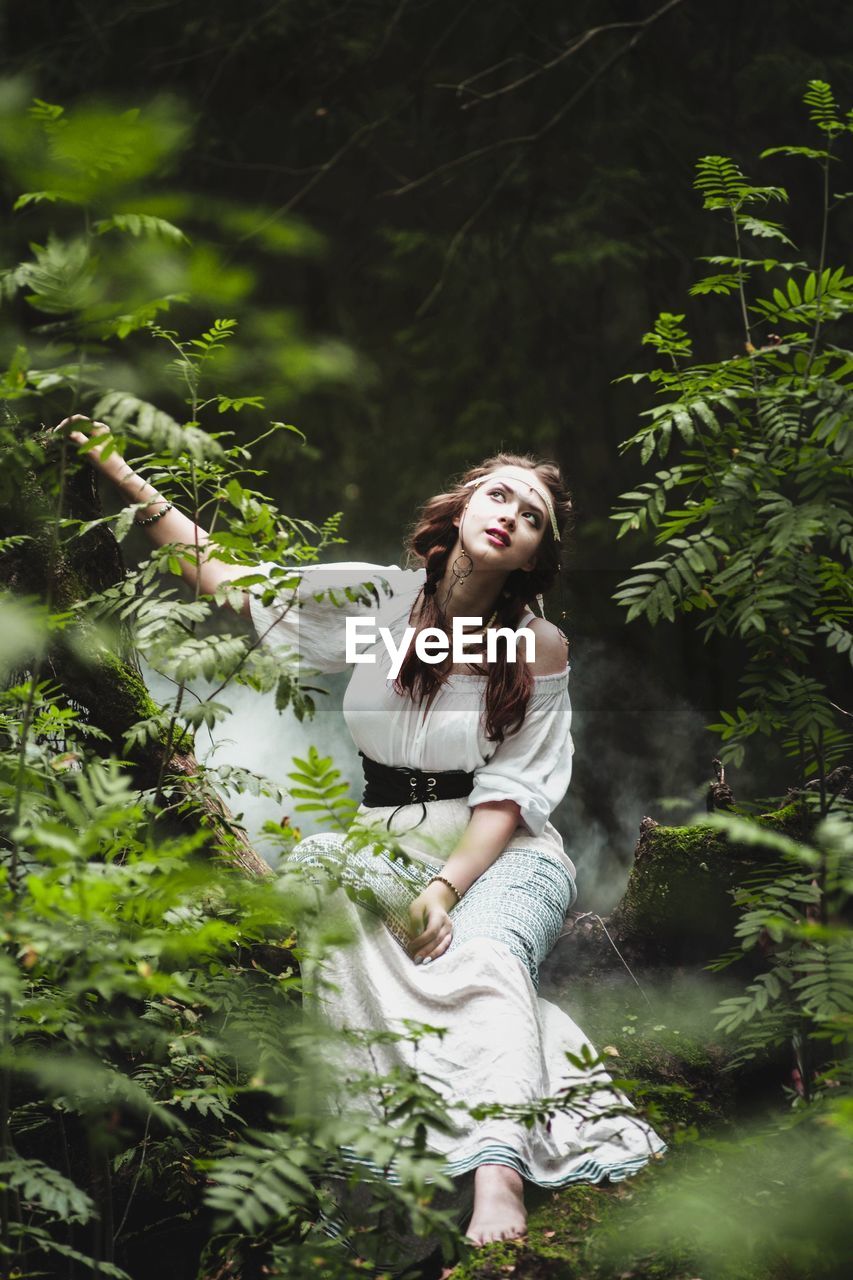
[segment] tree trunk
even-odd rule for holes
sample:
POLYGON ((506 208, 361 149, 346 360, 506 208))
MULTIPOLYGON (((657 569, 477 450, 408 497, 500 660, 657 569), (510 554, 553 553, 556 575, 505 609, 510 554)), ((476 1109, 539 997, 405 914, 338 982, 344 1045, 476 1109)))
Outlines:
MULTIPOLYGON (((57 683, 70 703, 84 709, 86 721, 106 734, 110 752, 129 760, 136 784, 143 789, 155 788, 164 777, 179 778, 181 790, 193 801, 193 823, 211 831, 210 852, 222 855, 253 876, 270 874, 270 866, 251 846, 244 830, 236 824, 225 803, 196 785, 199 773, 191 736, 182 729, 125 750, 124 735, 137 722, 159 714, 160 708, 150 696, 131 646, 117 652, 107 649, 79 606, 90 596, 124 580, 125 571, 120 547, 107 525, 100 525, 82 536, 62 542, 57 522, 58 511, 47 486, 33 470, 27 470, 0 506, 0 538, 24 534, 28 540, 0 555, 0 585, 14 594, 47 602, 52 612, 77 613, 73 628, 54 637, 43 660, 42 673, 57 683)), ((102 515, 93 469, 76 465, 64 480, 62 516, 89 521, 102 515)), ((55 457, 62 444, 56 436, 45 435, 39 441, 55 472, 55 457)))

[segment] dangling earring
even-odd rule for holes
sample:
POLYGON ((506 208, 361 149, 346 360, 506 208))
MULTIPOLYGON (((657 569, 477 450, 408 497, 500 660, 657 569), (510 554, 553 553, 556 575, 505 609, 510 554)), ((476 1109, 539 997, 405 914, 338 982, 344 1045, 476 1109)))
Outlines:
POLYGON ((460 553, 451 564, 451 570, 457 583, 463 581, 473 572, 473 562, 470 556, 464 548, 463 534, 464 518, 467 511, 467 504, 465 505, 459 524, 459 531, 460 553))
POLYGON ((470 556, 465 550, 460 537, 460 545, 461 549, 460 553, 454 560, 451 565, 451 570, 457 582, 463 581, 470 575, 473 570, 473 562, 470 556))

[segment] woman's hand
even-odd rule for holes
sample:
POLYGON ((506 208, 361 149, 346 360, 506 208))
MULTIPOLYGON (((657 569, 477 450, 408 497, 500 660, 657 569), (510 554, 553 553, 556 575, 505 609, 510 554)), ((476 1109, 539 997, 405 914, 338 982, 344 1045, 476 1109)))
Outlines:
POLYGON ((416 964, 432 961, 443 955, 452 942, 453 924, 448 910, 456 900, 450 889, 440 882, 433 882, 410 905, 410 930, 413 935, 411 954, 416 964))
MULTIPOLYGON (((53 429, 57 433, 65 433, 70 440, 79 445, 86 445, 92 437, 111 434, 111 430, 106 423, 90 419, 84 414, 75 414, 64 419, 53 429), (72 423, 86 423, 85 429, 66 430, 72 423)), ((102 449, 96 446, 88 450, 85 456, 90 463, 105 472, 121 469, 126 463, 116 451, 110 454, 106 462, 102 461, 102 449)))

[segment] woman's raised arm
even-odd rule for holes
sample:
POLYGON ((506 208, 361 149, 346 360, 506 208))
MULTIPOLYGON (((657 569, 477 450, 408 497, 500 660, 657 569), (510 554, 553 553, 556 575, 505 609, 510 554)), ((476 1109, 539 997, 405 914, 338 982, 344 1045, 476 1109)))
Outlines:
MULTIPOLYGON (((212 594, 225 583, 245 576, 250 571, 244 566, 227 564, 207 554, 206 549, 211 540, 208 532, 174 507, 148 482, 136 473, 123 456, 115 450, 103 459, 101 448, 93 447, 86 454, 87 460, 109 480, 129 503, 143 503, 134 520, 156 547, 173 544, 188 548, 194 554, 181 560, 182 574, 190 585, 204 594, 212 594)), ((79 444, 86 444, 90 438, 111 430, 107 425, 77 414, 63 420, 57 427, 56 431, 65 431, 75 423, 82 424, 67 432, 69 439, 79 444)), ((244 593, 242 612, 247 615, 249 610, 248 594, 244 593)))

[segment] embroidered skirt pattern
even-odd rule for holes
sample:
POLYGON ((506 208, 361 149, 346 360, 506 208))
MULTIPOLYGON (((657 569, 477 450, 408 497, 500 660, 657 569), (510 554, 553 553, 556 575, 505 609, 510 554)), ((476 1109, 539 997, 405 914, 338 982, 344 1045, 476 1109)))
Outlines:
MULTIPOLYGON (((535 987, 538 983, 538 969, 560 935, 568 909, 576 895, 574 883, 565 866, 530 849, 511 847, 475 882, 452 912, 454 935, 447 954, 452 954, 474 938, 491 938, 503 944, 526 968, 535 987)), ((345 887, 358 905, 378 916, 408 954, 408 906, 443 868, 440 860, 402 859, 375 845, 353 848, 337 835, 323 834, 302 841, 291 856, 290 863, 324 875, 345 887)))

